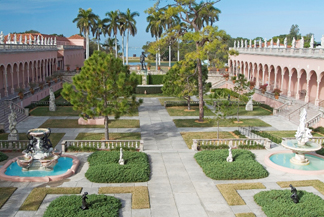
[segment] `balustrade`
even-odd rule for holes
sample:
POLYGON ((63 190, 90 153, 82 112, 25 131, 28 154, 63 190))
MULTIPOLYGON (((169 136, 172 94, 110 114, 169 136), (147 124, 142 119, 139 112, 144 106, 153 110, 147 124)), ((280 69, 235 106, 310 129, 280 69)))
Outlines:
POLYGON ((25 150, 27 147, 29 143, 29 140, 22 140, 12 141, 4 140, 0 140, 0 150, 25 150))

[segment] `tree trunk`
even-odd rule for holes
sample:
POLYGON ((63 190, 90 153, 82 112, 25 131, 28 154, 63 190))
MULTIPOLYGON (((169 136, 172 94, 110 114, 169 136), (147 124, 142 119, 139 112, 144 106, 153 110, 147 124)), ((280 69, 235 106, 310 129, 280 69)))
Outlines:
MULTIPOLYGON (((161 60, 160 49, 157 51, 159 51, 158 54, 158 65, 161 65, 161 60)), ((159 37, 158 36, 157 41, 159 41, 159 37)))
POLYGON ((115 34, 115 54, 116 52, 115 57, 117 58, 118 53, 117 48, 117 38, 115 34))
MULTIPOLYGON (((159 66, 158 62, 158 59, 159 53, 156 53, 156 72, 158 69, 158 64, 159 66)), ((157 43, 158 41, 158 36, 156 39, 157 43)))
POLYGON ((171 67, 171 45, 169 45, 169 67, 171 67))
POLYGON ((123 59, 122 57, 123 61, 123 66, 125 64, 124 55, 124 32, 122 35, 122 51, 123 59))
POLYGON ((127 35, 126 48, 126 65, 128 65, 128 59, 129 55, 128 51, 129 47, 128 49, 129 35, 129 29, 127 35))
POLYGON ((89 57, 89 33, 90 32, 86 31, 86 59, 90 58, 89 57))
POLYGON ((100 35, 98 38, 98 52, 100 49, 100 35))
POLYGON ((203 90, 202 73, 202 69, 201 60, 199 59, 197 59, 198 76, 198 81, 199 97, 199 120, 197 121, 202 122, 203 122, 204 116, 203 98, 203 90))
POLYGON ((105 116, 104 124, 105 128, 105 140, 109 140, 109 132, 108 123, 109 119, 108 116, 105 116))
POLYGON ((189 95, 187 100, 188 108, 189 112, 191 109, 190 101, 190 97, 189 95))

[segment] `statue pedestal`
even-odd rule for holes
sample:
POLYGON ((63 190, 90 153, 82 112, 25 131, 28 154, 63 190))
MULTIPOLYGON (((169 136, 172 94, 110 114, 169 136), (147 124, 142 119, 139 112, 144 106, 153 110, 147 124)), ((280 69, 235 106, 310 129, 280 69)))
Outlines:
POLYGON ((55 103, 51 103, 50 101, 49 107, 49 111, 56 111, 56 104, 55 103))
POLYGON ((17 133, 10 133, 8 136, 8 140, 11 141, 19 140, 19 134, 17 133))
POLYGON ((147 77, 148 76, 144 75, 142 77, 142 85, 147 85, 147 77))

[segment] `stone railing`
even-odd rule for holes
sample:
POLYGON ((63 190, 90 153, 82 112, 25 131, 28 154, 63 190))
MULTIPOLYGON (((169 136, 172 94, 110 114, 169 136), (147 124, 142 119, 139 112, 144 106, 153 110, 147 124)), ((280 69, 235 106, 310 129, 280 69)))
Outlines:
POLYGON ((62 50, 63 49, 67 50, 68 49, 83 49, 83 46, 69 45, 57 45, 57 48, 62 50))
POLYGON ((26 149, 29 144, 29 140, 20 140, 14 141, 16 140, 11 141, 5 140, 0 140, 0 150, 9 150, 7 151, 14 150, 22 150, 26 149))
POLYGON ((0 53, 3 52, 21 52, 38 51, 44 51, 53 50, 57 50, 57 46, 55 45, 38 45, 20 44, 0 44, 0 53))
MULTIPOLYGON (((324 142, 324 137, 313 137, 309 139, 311 141, 320 145, 322 145, 324 142)), ((296 140, 296 138, 294 137, 289 137, 287 138, 282 138, 282 141, 289 140, 296 140)))
POLYGON ((29 109, 27 108, 23 108, 18 105, 14 103, 10 100, 4 100, 4 104, 9 108, 10 104, 12 105, 13 110, 19 113, 23 114, 27 116, 29 116, 29 109))
POLYGON ((207 145, 210 146, 210 145, 215 146, 223 145, 224 144, 229 146, 233 148, 237 148, 240 145, 247 145, 245 146, 260 144, 258 145, 263 145, 266 149, 270 149, 270 146, 271 142, 269 139, 265 138, 262 138, 258 139, 193 139, 192 150, 197 151, 199 146, 207 145))
POLYGON ((313 57, 320 58, 324 58, 324 49, 322 48, 274 48, 268 47, 264 48, 248 48, 245 47, 241 48, 230 48, 230 50, 233 49, 237 50, 241 54, 258 54, 263 55, 284 56, 289 56, 315 58, 313 57))
POLYGON ((63 140, 61 144, 62 146, 62 152, 64 152, 71 146, 82 148, 84 147, 95 148, 99 150, 103 150, 110 149, 127 147, 128 148, 134 148, 140 151, 144 151, 144 147, 143 140, 63 140))
POLYGON ((277 115, 283 111, 288 110, 288 108, 289 104, 284 104, 280 106, 281 107, 275 108, 273 110, 273 115, 277 115))
POLYGON ((319 122, 321 119, 323 115, 322 112, 318 114, 306 122, 306 126, 309 127, 310 127, 319 122))

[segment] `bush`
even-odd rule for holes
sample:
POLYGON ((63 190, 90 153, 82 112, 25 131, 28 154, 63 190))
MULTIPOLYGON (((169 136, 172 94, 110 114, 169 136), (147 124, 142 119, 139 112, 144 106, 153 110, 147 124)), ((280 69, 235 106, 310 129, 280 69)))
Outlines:
MULTIPOLYGON (((58 96, 62 96, 61 95, 62 88, 54 92, 55 98, 60 97, 58 96)), ((49 95, 44 98, 40 100, 40 102, 43 101, 49 101, 50 96, 49 95)))
POLYGON ((0 153, 0 162, 8 159, 8 156, 5 154, 1 152, 0 153))
POLYGON ((146 93, 149 94, 155 94, 162 93, 162 89, 161 91, 162 86, 137 86, 136 89, 136 94, 144 94, 145 89, 146 91, 146 93))
POLYGON ((259 106, 271 111, 272 113, 273 111, 273 107, 270 106, 266 104, 260 103, 259 106))
POLYGON ((300 199, 299 203, 295 204, 290 197, 291 195, 290 190, 273 190, 269 191, 263 191, 258 193, 254 195, 254 199, 257 204, 262 207, 262 209, 266 215, 266 216, 270 217, 287 216, 323 216, 324 200, 317 195, 304 191, 298 191, 297 193, 300 199))
POLYGON ((81 147, 83 148, 74 146, 69 146, 66 151, 69 152, 93 152, 97 151, 97 148, 93 147, 81 147))
POLYGON ((142 83, 142 75, 136 75, 137 81, 138 83, 136 84, 141 85, 142 83))
POLYGON ((274 136, 268 133, 262 131, 252 130, 251 131, 251 132, 264 138, 268 138, 269 139, 273 142, 277 144, 281 144, 282 140, 282 138, 274 136))
POLYGON ((225 160, 228 156, 228 150, 204 151, 196 153, 194 156, 197 162, 202 168, 205 174, 209 177, 216 180, 226 180, 249 179, 254 179, 267 177, 270 174, 263 167, 262 165, 255 161, 255 157, 253 153, 247 150, 243 150, 234 149, 232 152, 233 158, 233 162, 230 163, 225 160))
POLYGON ((320 127, 322 126, 318 127, 312 130, 315 132, 318 132, 322 134, 324 134, 324 127, 320 127))
POLYGON ((123 151, 123 158, 125 162, 125 165, 118 165, 119 157, 120 153, 116 151, 110 151, 112 152, 104 151, 97 151, 92 154, 88 157, 88 161, 90 166, 85 174, 86 178, 93 182, 100 183, 114 183, 137 182, 145 182, 149 180, 150 172, 150 168, 147 155, 142 152, 133 152, 123 151))
POLYGON ((87 200, 88 206, 89 204, 89 209, 83 211, 80 207, 82 204, 82 200, 80 195, 62 196, 52 201, 44 213, 44 217, 72 217, 79 216, 77 217, 96 216, 119 217, 119 210, 122 206, 121 201, 115 197, 103 195, 97 195, 93 194, 91 195, 87 195, 88 199, 87 200))
POLYGON ((238 138, 245 138, 247 137, 239 132, 241 131, 236 130, 232 132, 236 135, 240 137, 238 138))
POLYGON ((215 146, 217 145, 201 145, 196 148, 199 150, 211 150, 224 149, 228 149, 229 147, 229 146, 225 144, 223 144, 219 145, 215 146))
POLYGON ((163 84, 163 81, 164 75, 148 75, 148 84, 153 85, 163 84))
POLYGON ((0 129, 0 134, 5 133, 5 130, 4 129, 0 129))
POLYGON ((266 148, 262 145, 258 144, 253 144, 255 145, 240 145, 239 144, 238 149, 246 149, 253 150, 251 149, 256 150, 260 149, 264 149, 266 148))
POLYGON ((247 96, 243 95, 241 95, 238 93, 226 88, 219 88, 215 89, 211 89, 211 92, 215 92, 214 93, 213 97, 218 98, 216 97, 227 98, 228 94, 233 97, 238 98, 242 101, 244 102, 248 102, 249 100, 249 98, 247 96))

